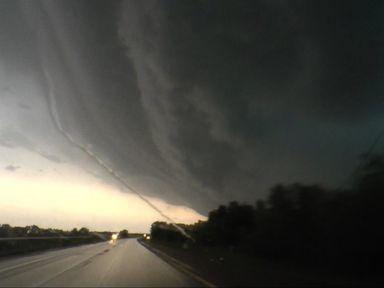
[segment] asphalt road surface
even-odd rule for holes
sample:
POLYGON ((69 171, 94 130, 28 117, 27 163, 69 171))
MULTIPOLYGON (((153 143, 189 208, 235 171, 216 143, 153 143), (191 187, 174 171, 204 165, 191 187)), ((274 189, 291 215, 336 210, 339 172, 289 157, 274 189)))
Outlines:
POLYGON ((22 256, 0 260, 0 286, 44 286, 77 286, 115 286, 154 287, 196 287, 201 285, 186 275, 180 272, 144 247, 134 239, 118 240, 114 245, 107 242, 39 253, 34 255, 22 256))

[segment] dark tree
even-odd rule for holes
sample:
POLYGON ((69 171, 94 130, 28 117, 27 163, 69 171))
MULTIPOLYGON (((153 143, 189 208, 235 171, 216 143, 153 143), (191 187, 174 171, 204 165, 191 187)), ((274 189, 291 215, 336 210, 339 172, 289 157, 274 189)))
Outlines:
POLYGON ((119 238, 129 238, 129 235, 128 230, 125 229, 119 232, 119 238))

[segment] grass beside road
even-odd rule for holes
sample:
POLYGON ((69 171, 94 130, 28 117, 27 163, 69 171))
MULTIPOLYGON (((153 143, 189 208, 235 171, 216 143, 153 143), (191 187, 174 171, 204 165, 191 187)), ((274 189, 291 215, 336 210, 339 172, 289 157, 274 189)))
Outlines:
MULTIPOLYGON (((327 271, 322 271, 292 263, 252 257, 221 248, 210 248, 194 247, 186 249, 167 243, 162 243, 149 241, 145 241, 145 244, 161 252, 160 257, 166 258, 164 254, 182 263, 198 276, 219 287, 226 286, 238 287, 245 286, 300 286, 305 287, 312 286, 360 286, 362 283, 355 280, 347 280, 339 276, 334 275, 327 271)), ((174 265, 174 261, 167 261, 174 265)))

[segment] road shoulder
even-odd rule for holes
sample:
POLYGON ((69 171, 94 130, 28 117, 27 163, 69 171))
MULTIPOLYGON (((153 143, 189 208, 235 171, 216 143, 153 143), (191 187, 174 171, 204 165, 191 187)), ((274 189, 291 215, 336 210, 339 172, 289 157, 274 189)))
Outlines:
POLYGON ((196 281, 201 284, 202 284, 202 287, 206 287, 213 288, 217 287, 217 286, 209 281, 198 275, 198 271, 189 265, 185 263, 180 261, 166 253, 163 252, 156 248, 150 243, 146 241, 140 240, 138 238, 138 242, 146 248, 158 256, 171 265, 196 281))

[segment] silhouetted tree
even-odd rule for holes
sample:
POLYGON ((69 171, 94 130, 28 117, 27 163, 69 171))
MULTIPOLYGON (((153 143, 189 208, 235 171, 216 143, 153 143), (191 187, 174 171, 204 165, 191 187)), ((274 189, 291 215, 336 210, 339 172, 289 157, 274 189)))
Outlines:
POLYGON ((41 236, 41 234, 42 230, 36 225, 31 225, 33 226, 27 226, 27 234, 30 236, 41 236))
POLYGON ((79 234, 79 232, 77 228, 73 228, 71 231, 70 235, 73 236, 78 236, 79 234))
MULTIPOLYGON (((255 207, 231 201, 228 205, 221 205, 216 209, 210 212, 207 221, 202 221, 190 226, 183 226, 193 234, 199 245, 235 247, 243 251, 251 251, 257 255, 279 258, 283 257, 316 265, 321 265, 346 272, 350 272, 362 275, 380 275, 384 253, 384 229, 381 228, 384 217, 384 155, 374 155, 368 159, 355 175, 354 187, 347 189, 339 190, 325 189, 318 185, 305 185, 298 183, 287 185, 280 184, 271 188, 267 203, 261 200, 257 201, 255 207)), ((172 225, 162 222, 155 222, 152 226, 151 231, 153 239, 175 242, 182 240, 182 236, 172 225)))
POLYGON ((119 233, 119 237, 122 238, 128 238, 129 236, 128 230, 124 229, 125 230, 121 230, 119 233))
POLYGON ((255 205, 256 211, 265 211, 266 207, 266 205, 265 201, 258 199, 260 200, 257 200, 255 205))
POLYGON ((0 237, 9 237, 13 235, 11 235, 12 233, 12 229, 10 225, 8 224, 2 224, 0 227, 0 237))
POLYGON ((84 236, 88 236, 89 234, 89 229, 84 227, 83 227, 78 231, 78 235, 84 236))

